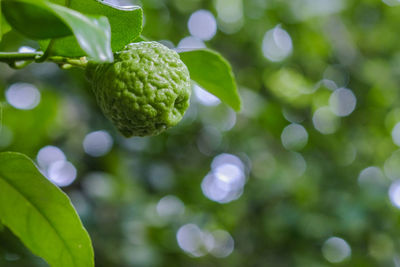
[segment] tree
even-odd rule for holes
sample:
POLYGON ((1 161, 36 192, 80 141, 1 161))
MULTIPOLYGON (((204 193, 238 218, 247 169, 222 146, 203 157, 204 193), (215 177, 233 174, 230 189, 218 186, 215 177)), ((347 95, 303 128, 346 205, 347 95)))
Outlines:
MULTIPOLYGON (((5 20, 2 17, 2 35, 8 31, 14 29, 27 38, 38 40, 40 47, 39 51, 23 52, 0 52, 0 60, 17 69, 23 68, 32 63, 54 62, 64 69, 77 67, 85 69, 94 85, 94 93, 103 111, 123 134, 128 137, 133 136, 156 135, 177 124, 182 117, 189 104, 190 90, 189 70, 193 80, 211 91, 236 109, 240 109, 240 101, 229 64, 217 53, 208 49, 181 51, 182 62, 177 53, 158 43, 145 41, 140 35, 142 28, 142 9, 136 5, 124 8, 106 3, 91 1, 67 1, 63 3, 56 1, 4 0, 1 5, 5 20)), ((7 227, 35 254, 42 257, 52 266, 94 266, 93 250, 89 237, 68 197, 57 186, 49 182, 26 155, 14 152, 1 152, 0 157, 0 193, 2 197, 0 207, 1 222, 7 227)))

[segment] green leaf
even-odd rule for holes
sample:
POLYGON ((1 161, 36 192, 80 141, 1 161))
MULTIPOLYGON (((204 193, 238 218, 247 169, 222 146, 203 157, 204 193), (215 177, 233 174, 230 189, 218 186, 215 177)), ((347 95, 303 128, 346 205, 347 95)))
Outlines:
POLYGON ((231 106, 234 110, 239 111, 241 106, 241 102, 234 76, 229 62, 218 53, 208 49, 201 49, 199 50, 193 50, 180 52, 180 57, 187 67, 190 73, 191 79, 203 88, 216 96, 223 102, 231 106))
POLYGON ((2 7, 3 13, 8 22, 13 26, 13 28, 26 36, 33 39, 43 39, 66 36, 72 34, 70 29, 59 17, 59 16, 48 7, 45 2, 41 1, 34 2, 22 0, 2 0, 2 7))
MULTIPOLYGON (((5 16, 8 21, 16 30, 29 37, 35 39, 40 39, 55 38, 73 34, 70 38, 79 44, 78 46, 84 55, 88 55, 92 60, 102 62, 113 62, 113 56, 110 45, 111 39, 110 26, 106 17, 98 16, 87 16, 68 8, 45 1, 19 0, 3 0, 2 5, 5 16)), ((55 43, 59 42, 58 39, 55 43)))
MULTIPOLYGON (((73 9, 86 14, 102 15, 108 18, 111 28, 111 47, 114 52, 122 50, 124 46, 134 41, 140 34, 142 30, 142 9, 138 6, 130 6, 126 7, 114 6, 94 0, 88 0, 84 1, 80 0, 71 0, 69 8, 73 9)), ((74 38, 70 37, 65 37, 60 39, 59 39, 52 49, 55 54, 63 56, 71 56, 76 57, 85 55, 77 44, 74 38)), ((52 2, 62 5, 65 0, 52 0, 52 2)), ((46 45, 45 43, 41 43, 42 49, 45 49, 46 45)))
POLYGON ((0 41, 2 40, 2 36, 7 33, 7 32, 11 30, 11 28, 7 22, 6 21, 1 11, 1 0, 0 1, 0 41))
MULTIPOLYGON (((9 32, 12 28, 11 27, 7 22, 4 17, 5 16, 1 16, 0 23, 0 42, 1 40, 3 35, 4 35, 9 32)), ((0 4, 0 9, 1 9, 1 5, 0 4)), ((0 11, 1 13, 1 10, 0 11)))
POLYGON ((22 154, 11 152, 2 152, 0 156, 0 220, 5 225, 35 254, 44 258, 51 266, 64 267, 87 267, 94 266, 93 251, 90 239, 80 220, 69 199, 63 192, 44 177, 37 169, 34 164, 29 158, 22 154))
POLYGON ((111 32, 109 23, 107 18, 102 16, 100 17, 84 16, 80 13, 58 5, 53 4, 49 4, 55 12, 56 11, 66 21, 71 28, 74 34, 74 35, 80 46, 92 60, 102 62, 106 61, 111 62, 113 61, 113 55, 110 44, 111 42, 111 32))

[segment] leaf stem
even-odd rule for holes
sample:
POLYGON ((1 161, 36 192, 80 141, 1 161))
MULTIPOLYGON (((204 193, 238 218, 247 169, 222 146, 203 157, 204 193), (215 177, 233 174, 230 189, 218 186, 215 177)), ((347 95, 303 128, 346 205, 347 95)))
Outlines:
POLYGON ((47 47, 47 48, 43 54, 43 55, 37 58, 36 58, 35 62, 40 63, 46 61, 46 59, 50 56, 52 48, 54 44, 54 39, 51 39, 47 47))

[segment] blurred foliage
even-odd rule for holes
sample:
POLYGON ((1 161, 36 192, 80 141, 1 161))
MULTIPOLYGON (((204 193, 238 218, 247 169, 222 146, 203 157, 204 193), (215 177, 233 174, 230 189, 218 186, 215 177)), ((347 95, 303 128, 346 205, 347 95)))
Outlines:
MULTIPOLYGON (((189 34, 187 22, 191 14, 200 9, 210 10, 218 20, 218 31, 214 38, 206 42, 207 46, 221 52, 232 63, 243 100, 242 112, 236 114, 225 105, 203 106, 194 94, 191 106, 184 119, 178 126, 157 137, 123 139, 103 116, 96 105, 88 83, 80 70, 60 70, 53 64, 30 65, 23 70, 15 71, 4 64, 0 65, 0 97, 3 103, 0 150, 20 151, 35 159, 39 150, 46 145, 54 145, 60 148, 77 169, 77 179, 69 186, 62 188, 69 194, 93 240, 97 266, 328 266, 337 259, 339 266, 399 266, 400 213, 396 206, 400 192, 395 190, 396 180, 400 178, 400 162, 392 130, 400 120, 399 90, 400 64, 399 42, 400 6, 393 0, 344 1, 272 0, 172 0, 166 1, 145 0, 136 3, 143 6, 145 17, 144 36, 153 40, 168 40, 176 45, 189 34), (210 172, 213 158, 223 152, 238 156, 245 165, 246 183, 243 193, 237 200, 224 204, 212 201, 203 194, 201 186, 203 178, 210 172), (184 253, 177 243, 177 231, 184 224, 195 224, 204 231, 225 230, 232 236, 235 244, 234 251, 227 257, 219 258, 209 254, 198 257, 184 253), (33 83, 41 92, 41 103, 33 110, 19 110, 6 103, 4 91, 15 82, 33 83), (278 26, 290 35, 294 49, 284 60, 273 62, 264 57, 262 43, 266 32, 278 26), (99 130, 107 130, 115 140, 112 150, 105 156, 93 157, 84 152, 82 144, 86 134, 99 130), (355 110, 348 116, 340 117, 328 114, 332 90, 340 87, 350 88, 357 99, 355 110), (301 124, 308 132, 308 143, 300 151, 288 151, 282 144, 281 133, 291 123, 301 124), (179 216, 161 217, 156 208, 160 199, 171 194, 184 202, 185 212, 179 216), (232 21, 223 20, 223 14, 238 7, 240 16, 232 21), (342 262, 339 258, 347 249, 330 237, 340 237, 352 250, 342 262), (360 173, 369 166, 376 166, 371 179, 364 182, 360 173)), ((0 229, 0 266, 46 266, 43 262, 31 255, 6 228, 0 229)), ((12 30, 2 38, 0 51, 15 51, 21 46, 38 47, 12 30)))

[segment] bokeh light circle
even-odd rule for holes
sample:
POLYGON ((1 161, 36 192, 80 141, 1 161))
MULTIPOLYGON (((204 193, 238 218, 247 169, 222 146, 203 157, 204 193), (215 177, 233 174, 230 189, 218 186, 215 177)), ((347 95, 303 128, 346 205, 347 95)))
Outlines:
POLYGON ((327 239, 323 245, 322 250, 323 255, 326 260, 332 263, 338 263, 343 261, 351 256, 351 248, 347 242, 343 239, 338 237, 332 237, 328 239, 327 239))
POLYGON ((18 109, 26 110, 30 110, 36 107, 40 103, 41 95, 37 87, 31 84, 25 83, 13 83, 6 91, 6 98, 8 103, 14 107, 18 109))
POLYGON ((106 155, 111 149, 113 144, 113 140, 111 136, 108 132, 107 132, 103 130, 99 131, 95 131, 90 133, 86 135, 83 141, 83 147, 85 152, 90 155, 94 157, 98 157, 106 155))
POLYGON ((285 127, 281 135, 281 140, 284 147, 289 150, 301 150, 307 144, 308 140, 308 134, 306 130, 303 126, 299 124, 294 123, 285 127))
POLYGON ((266 32, 266 33, 262 42, 262 50, 264 57, 273 62, 278 62, 283 60, 289 56, 292 52, 293 48, 292 40, 288 32, 283 29, 278 25, 274 28, 266 32))
POLYGON ((333 113, 338 116, 343 117, 350 115, 354 110, 355 109, 357 100, 354 94, 350 89, 344 88, 339 88, 334 91, 331 95, 329 99, 329 101, 330 107, 333 113))
POLYGON ((214 16, 210 11, 204 10, 198 10, 191 15, 188 22, 188 28, 191 35, 206 41, 212 39, 215 35, 217 31, 217 25, 216 20, 214 16))

